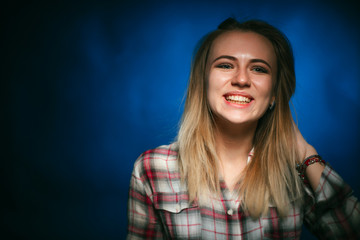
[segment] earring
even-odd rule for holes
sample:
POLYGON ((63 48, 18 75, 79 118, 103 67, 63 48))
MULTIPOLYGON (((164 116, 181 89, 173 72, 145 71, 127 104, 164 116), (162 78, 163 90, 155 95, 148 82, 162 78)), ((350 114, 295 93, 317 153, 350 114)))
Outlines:
POLYGON ((270 111, 274 108, 275 104, 275 100, 270 104, 269 109, 270 111))

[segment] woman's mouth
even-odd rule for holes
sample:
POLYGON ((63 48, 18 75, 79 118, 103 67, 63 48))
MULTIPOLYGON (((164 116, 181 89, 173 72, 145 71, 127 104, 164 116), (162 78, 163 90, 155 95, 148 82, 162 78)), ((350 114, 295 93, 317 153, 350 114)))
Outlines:
POLYGON ((244 96, 236 95, 226 95, 225 97, 226 101, 237 104, 247 104, 251 102, 251 99, 244 96))

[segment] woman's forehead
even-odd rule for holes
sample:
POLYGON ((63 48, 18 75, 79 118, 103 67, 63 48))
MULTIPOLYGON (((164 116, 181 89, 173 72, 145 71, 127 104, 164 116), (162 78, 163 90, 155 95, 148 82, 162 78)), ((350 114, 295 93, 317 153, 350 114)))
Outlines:
POLYGON ((221 55, 227 55, 231 56, 238 57, 245 54, 253 57, 260 58, 264 58, 271 62, 276 62, 276 57, 275 52, 273 46, 269 40, 263 36, 254 32, 246 31, 247 32, 237 30, 235 31, 225 32, 216 38, 213 43, 210 49, 209 60, 213 59, 221 55))

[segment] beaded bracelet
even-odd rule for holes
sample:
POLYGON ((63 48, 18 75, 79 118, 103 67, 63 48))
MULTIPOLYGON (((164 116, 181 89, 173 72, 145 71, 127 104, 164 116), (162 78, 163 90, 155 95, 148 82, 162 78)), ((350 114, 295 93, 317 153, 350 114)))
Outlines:
POLYGON ((299 162, 296 166, 296 170, 298 171, 299 177, 303 180, 305 180, 305 172, 307 167, 312 164, 318 162, 325 165, 325 161, 322 159, 320 155, 311 155, 304 160, 302 164, 299 164, 299 162))

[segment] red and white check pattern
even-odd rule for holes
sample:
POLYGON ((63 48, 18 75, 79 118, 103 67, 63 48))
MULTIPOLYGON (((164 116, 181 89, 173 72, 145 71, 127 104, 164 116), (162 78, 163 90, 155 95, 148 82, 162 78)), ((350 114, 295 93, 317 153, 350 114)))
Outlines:
POLYGON ((360 217, 359 203, 352 193, 350 187, 327 165, 322 175, 318 189, 314 194, 309 186, 304 185, 306 196, 305 204, 301 206, 294 204, 290 207, 288 215, 280 219, 275 207, 269 207, 269 214, 258 219, 252 219, 226 187, 225 183, 221 181, 221 197, 210 197, 206 206, 200 206, 196 203, 189 204, 186 186, 181 184, 177 157, 177 148, 176 143, 168 146, 161 146, 155 149, 144 152, 135 163, 130 185, 128 208, 128 239, 299 239, 303 222, 319 239, 359 239, 360 217))

